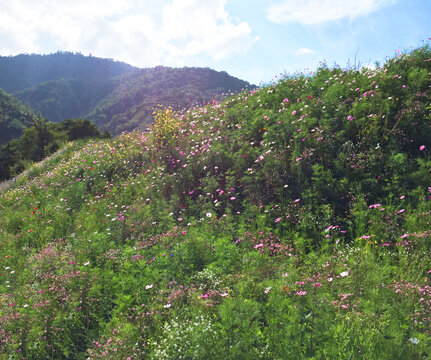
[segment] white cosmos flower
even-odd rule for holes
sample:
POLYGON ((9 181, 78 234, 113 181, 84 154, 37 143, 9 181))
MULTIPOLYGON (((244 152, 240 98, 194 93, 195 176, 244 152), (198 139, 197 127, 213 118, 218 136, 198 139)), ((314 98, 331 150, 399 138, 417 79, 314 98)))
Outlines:
POLYGON ((416 338, 409 338, 409 340, 413 345, 417 345, 419 342, 420 341, 416 338))

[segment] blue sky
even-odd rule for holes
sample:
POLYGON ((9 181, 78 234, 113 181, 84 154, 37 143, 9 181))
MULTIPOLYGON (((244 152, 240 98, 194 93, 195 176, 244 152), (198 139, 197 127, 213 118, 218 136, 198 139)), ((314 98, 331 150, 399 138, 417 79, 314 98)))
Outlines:
POLYGON ((201 66, 226 71, 230 74, 255 84, 267 83, 282 73, 308 72, 316 69, 322 60, 330 66, 335 64, 345 67, 349 61, 366 65, 384 61, 387 56, 392 57, 397 50, 405 51, 412 47, 420 46, 431 37, 431 0, 224 0, 37 0, 0 0, 2 4, 0 15, 0 55, 6 56, 24 53, 50 53, 58 51, 70 51, 123 61, 139 67, 162 65, 177 67, 190 66, 201 66))

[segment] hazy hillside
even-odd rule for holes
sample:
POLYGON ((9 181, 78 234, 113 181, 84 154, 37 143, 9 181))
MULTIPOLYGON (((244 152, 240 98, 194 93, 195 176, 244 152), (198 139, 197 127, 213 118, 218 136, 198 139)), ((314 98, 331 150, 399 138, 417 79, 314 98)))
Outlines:
POLYGON ((29 120, 26 115, 31 113, 31 109, 21 103, 14 97, 5 93, 4 91, 0 89, 0 146, 5 144, 12 139, 19 137, 22 133, 23 129, 28 125, 29 120))
POLYGON ((111 140, 82 140, 70 142, 50 157, 30 167, 16 179, 0 184, 0 357, 6 359, 377 359, 429 359, 431 355, 431 47, 425 46, 408 53, 402 53, 377 68, 359 70, 321 67, 312 75, 287 76, 263 88, 245 91, 221 101, 176 112, 160 106, 150 131, 128 133, 111 140))
POLYGON ((67 118, 84 117, 94 121, 102 128, 116 135, 127 130, 144 129, 152 119, 152 113, 158 104, 179 108, 220 98, 222 93, 236 93, 250 85, 246 82, 235 78, 224 72, 218 72, 205 68, 176 68, 160 67, 145 69, 137 69, 125 64, 106 59, 90 57, 69 53, 57 53, 49 55, 21 55, 14 57, 0 57, 0 87, 10 92, 20 100, 28 105, 36 112, 40 111, 44 117, 53 122, 59 122, 67 118))
POLYGON ((14 94, 19 99, 30 106, 36 112, 41 112, 43 116, 54 122, 59 122, 67 118, 75 118, 84 116, 92 110, 95 105, 111 93, 115 88, 117 84, 116 80, 110 79, 98 80, 94 81, 74 79, 63 79, 44 82, 14 94))
POLYGON ((104 81, 111 77, 126 73, 137 69, 132 66, 124 63, 111 60, 88 56, 84 56, 80 54, 67 52, 58 52, 50 55, 27 54, 5 57, 0 55, 0 87, 9 93, 21 91, 44 82, 65 79, 71 79, 87 81, 104 81))
POLYGON ((85 116, 103 128, 115 134, 136 129, 144 129, 152 120, 152 114, 157 105, 171 106, 176 110, 199 103, 204 104, 208 101, 222 98, 221 94, 229 92, 238 93, 249 85, 248 83, 233 77, 224 72, 219 72, 206 68, 181 68, 177 69, 165 67, 156 67, 156 68, 140 70, 124 75, 120 78, 116 89, 85 116))

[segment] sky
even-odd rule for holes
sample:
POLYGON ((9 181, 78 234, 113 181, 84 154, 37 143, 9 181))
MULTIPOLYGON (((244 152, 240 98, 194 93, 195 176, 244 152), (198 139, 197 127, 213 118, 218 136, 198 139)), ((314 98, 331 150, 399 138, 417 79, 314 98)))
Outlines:
POLYGON ((141 68, 162 65, 176 67, 192 66, 207 67, 227 73, 256 85, 266 84, 282 74, 307 73, 313 71, 324 61, 330 68, 336 64, 342 67, 375 64, 395 55, 397 51, 408 51, 429 42, 431 35, 431 0, 153 0, 0 0, 0 55, 7 56, 25 53, 49 54, 59 51, 69 51, 122 61, 141 68))

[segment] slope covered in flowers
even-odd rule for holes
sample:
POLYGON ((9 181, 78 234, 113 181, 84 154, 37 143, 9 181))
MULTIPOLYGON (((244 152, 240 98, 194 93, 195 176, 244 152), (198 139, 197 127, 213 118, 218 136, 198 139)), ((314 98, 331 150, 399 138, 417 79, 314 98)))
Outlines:
POLYGON ((321 67, 315 74, 287 76, 261 89, 245 92, 221 102, 179 113, 160 107, 152 131, 124 134, 115 139, 70 143, 58 153, 33 166, 18 178, 0 185, 0 358, 5 359, 146 359, 284 359, 325 358, 382 359, 430 358, 431 339, 431 158, 430 77, 431 49, 427 46, 397 56, 378 69, 349 70, 321 67))

